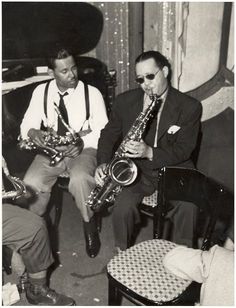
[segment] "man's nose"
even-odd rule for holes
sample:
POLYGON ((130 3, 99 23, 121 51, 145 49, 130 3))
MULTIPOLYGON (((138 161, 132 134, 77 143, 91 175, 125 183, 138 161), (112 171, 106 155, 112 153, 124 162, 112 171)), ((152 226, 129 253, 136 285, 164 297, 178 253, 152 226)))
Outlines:
POLYGON ((74 71, 72 70, 69 71, 69 76, 71 77, 75 77, 76 75, 74 71))
POLYGON ((150 80, 145 77, 144 78, 144 83, 145 85, 149 85, 151 81, 152 80, 150 80))

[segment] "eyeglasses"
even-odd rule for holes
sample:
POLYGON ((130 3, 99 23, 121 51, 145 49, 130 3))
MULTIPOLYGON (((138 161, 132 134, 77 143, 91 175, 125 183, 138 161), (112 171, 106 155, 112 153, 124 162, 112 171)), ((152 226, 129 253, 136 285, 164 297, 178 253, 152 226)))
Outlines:
POLYGON ((147 80, 154 80, 155 76, 160 72, 160 68, 156 73, 148 74, 143 77, 139 77, 135 78, 135 81, 139 84, 143 84, 146 77, 147 80))

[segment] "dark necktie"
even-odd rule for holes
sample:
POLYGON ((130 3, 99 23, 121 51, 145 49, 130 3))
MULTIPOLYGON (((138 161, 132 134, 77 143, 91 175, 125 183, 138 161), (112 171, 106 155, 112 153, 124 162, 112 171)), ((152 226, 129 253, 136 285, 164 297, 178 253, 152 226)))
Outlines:
POLYGON ((156 116, 157 121, 156 126, 156 130, 154 142, 154 147, 158 146, 157 145, 158 129, 159 129, 160 117, 162 112, 163 106, 163 101, 162 99, 158 99, 157 112, 157 118, 156 116))
MULTIPOLYGON (((70 123, 68 121, 68 116, 66 108, 64 102, 64 96, 68 95, 68 93, 66 91, 64 94, 60 94, 58 91, 58 93, 60 97, 59 106, 59 110, 63 119, 66 123, 66 124, 70 123)), ((58 135, 64 136, 66 134, 67 130, 65 126, 62 122, 59 116, 58 119, 58 135)))

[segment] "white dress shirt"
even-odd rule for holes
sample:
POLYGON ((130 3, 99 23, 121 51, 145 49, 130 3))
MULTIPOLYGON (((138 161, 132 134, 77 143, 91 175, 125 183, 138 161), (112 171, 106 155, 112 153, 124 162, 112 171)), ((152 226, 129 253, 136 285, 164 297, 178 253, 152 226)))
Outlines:
MULTIPOLYGON (((88 148, 91 147, 96 149, 101 129, 103 129, 108 120, 107 117, 103 96, 98 89, 88 84, 90 108, 90 116, 87 122, 86 119, 86 112, 84 88, 84 83, 80 81, 75 89, 69 89, 65 92, 69 93, 64 98, 65 106, 67 110, 69 123, 70 127, 74 129, 77 133, 81 130, 86 130, 90 125, 91 132, 82 138, 84 142, 84 148, 88 148)), ((58 121, 58 116, 53 105, 56 103, 58 107, 60 98, 58 92, 60 92, 56 84, 56 80, 52 80, 49 85, 47 103, 47 117, 45 116, 44 109, 44 98, 45 84, 38 85, 34 91, 28 108, 21 123, 21 135, 23 139, 27 138, 29 129, 33 128, 36 129, 40 129, 42 120, 45 127, 49 127, 57 131, 58 121)))

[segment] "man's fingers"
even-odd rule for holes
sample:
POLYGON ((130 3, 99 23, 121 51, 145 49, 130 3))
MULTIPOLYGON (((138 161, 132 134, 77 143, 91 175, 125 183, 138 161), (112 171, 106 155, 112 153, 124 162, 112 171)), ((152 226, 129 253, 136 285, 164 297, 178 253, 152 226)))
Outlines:
POLYGON ((102 174, 99 169, 96 173, 95 178, 96 184, 101 186, 103 183, 102 174))
POLYGON ((44 142, 42 142, 39 138, 35 138, 34 141, 35 144, 41 147, 44 147, 44 142))
POLYGON ((71 145, 67 145, 69 146, 66 146, 64 150, 63 150, 62 146, 61 149, 58 148, 58 150, 61 150, 63 151, 64 155, 69 157, 73 157, 73 158, 78 156, 80 154, 81 150, 81 148, 80 150, 77 146, 71 145))
POLYGON ((106 177, 106 164, 102 164, 104 165, 100 165, 96 170, 95 175, 95 180, 97 185, 102 186, 104 182, 104 178, 106 177))
POLYGON ((73 158, 78 156, 80 154, 78 150, 71 150, 73 151, 64 152, 65 157, 66 156, 73 157, 73 158))
POLYGON ((125 157, 133 158, 137 158, 142 156, 138 153, 133 153, 135 154, 131 153, 127 153, 126 152, 125 157))

